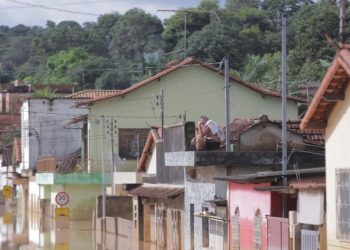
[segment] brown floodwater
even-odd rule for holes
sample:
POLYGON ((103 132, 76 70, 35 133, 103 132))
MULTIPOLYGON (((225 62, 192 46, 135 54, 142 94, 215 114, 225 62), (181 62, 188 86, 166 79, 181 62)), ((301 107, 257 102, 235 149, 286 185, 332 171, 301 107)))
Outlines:
POLYGON ((136 250, 145 249, 149 250, 158 249, 153 245, 143 245, 133 239, 132 235, 127 237, 104 233, 97 232, 92 229, 92 223, 88 221, 78 222, 69 222, 69 229, 59 230, 55 230, 55 222, 52 218, 40 216, 39 214, 30 214, 19 207, 15 205, 10 205, 8 200, 6 204, 0 204, 0 250, 35 250, 39 249, 48 250, 79 250, 136 250))

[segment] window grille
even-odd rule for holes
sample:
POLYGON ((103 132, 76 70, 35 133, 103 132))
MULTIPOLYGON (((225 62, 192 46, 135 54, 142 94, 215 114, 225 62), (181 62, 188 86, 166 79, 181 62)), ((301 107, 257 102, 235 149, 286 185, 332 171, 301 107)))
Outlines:
POLYGON ((350 240, 350 183, 350 169, 336 169, 337 196, 336 204, 337 210, 337 238, 343 240, 350 240))

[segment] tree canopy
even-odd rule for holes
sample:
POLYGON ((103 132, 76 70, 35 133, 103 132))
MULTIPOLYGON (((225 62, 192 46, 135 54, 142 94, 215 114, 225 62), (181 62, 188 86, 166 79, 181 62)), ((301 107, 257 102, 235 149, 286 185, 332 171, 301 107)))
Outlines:
POLYGON ((5 83, 15 79, 19 79, 29 83, 78 83, 79 88, 113 88, 122 89, 157 72, 170 60, 181 59, 185 56, 195 56, 207 62, 220 62, 224 56, 229 59, 232 71, 243 79, 269 88, 278 89, 280 74, 281 14, 287 15, 288 21, 288 79, 295 81, 320 80, 326 69, 325 65, 332 60, 335 50, 326 40, 325 35, 333 39, 337 39, 338 29, 338 7, 335 0, 226 0, 226 4, 221 8, 218 0, 202 0, 197 7, 185 8, 179 10, 162 22, 159 18, 136 8, 121 14, 115 12, 99 16, 98 21, 81 24, 68 20, 57 23, 48 20, 45 27, 19 25, 12 27, 0 26, 0 83, 5 83))

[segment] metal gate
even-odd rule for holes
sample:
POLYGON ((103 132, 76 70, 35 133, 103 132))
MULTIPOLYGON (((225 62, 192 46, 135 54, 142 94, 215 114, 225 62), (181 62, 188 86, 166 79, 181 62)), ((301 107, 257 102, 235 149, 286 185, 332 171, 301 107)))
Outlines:
POLYGON ((268 243, 268 250, 288 250, 289 248, 289 229, 288 218, 272 217, 267 217, 267 221, 268 243))

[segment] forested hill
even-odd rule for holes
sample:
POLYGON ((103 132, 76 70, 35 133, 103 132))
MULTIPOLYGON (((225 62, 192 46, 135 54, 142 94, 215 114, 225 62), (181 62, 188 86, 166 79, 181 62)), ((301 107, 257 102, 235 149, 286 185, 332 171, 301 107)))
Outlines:
POLYGON ((168 61, 194 55, 208 62, 220 62, 225 55, 230 61, 231 72, 250 82, 259 83, 267 87, 277 88, 280 77, 280 12, 282 4, 287 11, 288 19, 288 80, 293 81, 319 81, 333 56, 335 49, 326 42, 325 35, 335 39, 338 32, 338 7, 335 0, 320 0, 315 2, 311 0, 228 0, 223 8, 214 0, 203 0, 196 8, 186 9, 186 12, 176 12, 164 22, 140 9, 132 9, 122 15, 117 12, 100 16, 96 22, 85 23, 81 25, 73 21, 63 21, 59 23, 48 21, 45 27, 18 25, 14 27, 0 26, 0 84, 19 79, 27 83, 46 83, 50 84, 65 83, 77 83, 82 88, 124 88, 160 70, 168 61), (184 26, 185 14, 187 22, 185 51, 185 35, 184 26))

